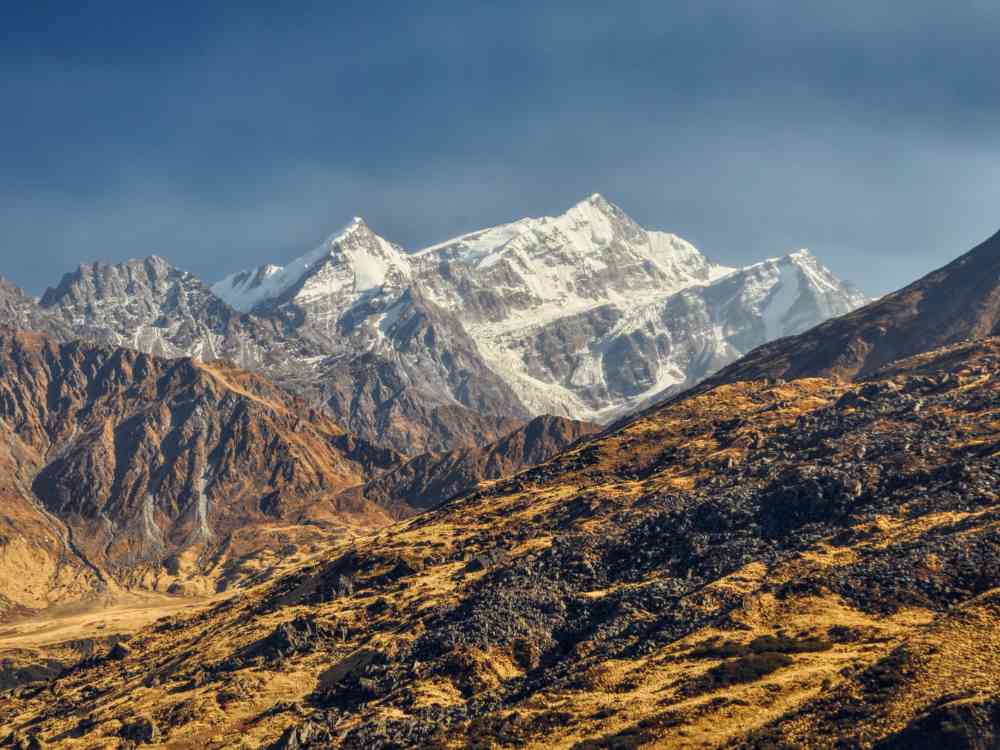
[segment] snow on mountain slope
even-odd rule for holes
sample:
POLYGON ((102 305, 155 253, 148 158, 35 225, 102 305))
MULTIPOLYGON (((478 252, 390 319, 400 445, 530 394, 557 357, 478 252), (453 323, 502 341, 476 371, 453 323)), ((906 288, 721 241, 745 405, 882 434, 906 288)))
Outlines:
POLYGON ((212 286, 212 291, 233 308, 245 312, 291 299, 302 305, 333 299, 341 300, 345 306, 364 293, 379 289, 386 283, 406 279, 410 274, 410 257, 400 248, 373 233, 361 217, 356 217, 345 228, 329 237, 322 245, 284 267, 269 264, 256 269, 235 274, 212 286))
POLYGON ((802 332, 829 318, 845 314, 871 301, 855 288, 839 280, 805 249, 786 256, 751 265, 707 286, 685 290, 646 310, 647 320, 644 325, 624 325, 615 333, 617 347, 631 351, 639 348, 639 340, 660 342, 655 359, 659 370, 674 373, 673 383, 661 381, 628 399, 628 408, 613 410, 601 416, 617 416, 693 385, 768 341, 802 332))
POLYGON ((775 258, 749 266, 736 274, 732 282, 738 282, 738 304, 749 310, 752 315, 759 316, 764 326, 763 338, 769 340, 799 333, 825 319, 847 313, 868 301, 864 296, 838 279, 805 248, 779 259, 775 258))
POLYGON ((470 234, 414 253, 414 262, 428 295, 446 309, 459 310, 478 335, 495 335, 589 310, 608 303, 627 306, 642 298, 657 298, 695 284, 708 282, 734 270, 709 262, 696 248, 673 234, 645 231, 617 207, 596 193, 559 216, 528 219, 470 234))
POLYGON ((528 409, 592 420, 610 420, 659 394, 693 384, 763 342, 808 328, 829 317, 850 311, 867 300, 843 284, 805 250, 738 270, 709 262, 695 247, 673 234, 644 230, 618 208, 596 193, 559 216, 525 220, 468 234, 414 254, 417 277, 433 300, 460 315, 490 367, 513 385, 528 409))
MULTIPOLYGON (((415 385, 433 384, 432 400, 453 394, 458 375, 451 352, 458 351, 479 381, 493 373, 508 386, 512 412, 550 413, 592 420, 610 420, 665 392, 689 386, 764 342, 799 331, 865 303, 865 298, 839 281, 805 250, 736 270, 711 262, 692 245, 674 234, 646 230, 598 193, 557 216, 524 219, 472 232, 410 254, 374 234, 360 219, 288 267, 267 266, 223 280, 212 289, 233 306, 261 314, 300 318, 322 348, 374 352, 396 365, 398 377, 415 385), (414 338, 388 334, 417 299, 446 343, 433 345, 433 354, 414 338)), ((485 386, 490 398, 463 393, 459 403, 479 409, 485 402, 493 413, 503 413, 504 390, 495 382, 485 386)))
POLYGON ((212 288, 227 303, 263 319, 280 321, 328 356, 313 377, 319 397, 335 417, 362 437, 408 452, 439 450, 473 439, 496 437, 490 424, 506 424, 505 419, 527 419, 530 415, 509 386, 486 365, 476 345, 455 313, 441 308, 422 292, 422 284, 415 282, 414 258, 374 232, 358 217, 316 249, 284 267, 270 265, 232 276, 212 288), (496 418, 476 426, 476 414, 496 418), (463 419, 474 427, 470 430, 458 424, 463 419))
POLYGON ((645 229, 596 193, 557 216, 524 219, 473 232, 411 254, 378 235, 359 217, 317 247, 287 265, 266 265, 230 276, 211 287, 155 257, 113 265, 83 265, 37 303, 12 291, 0 298, 20 319, 41 321, 78 336, 168 356, 223 357, 265 373, 326 409, 356 435, 409 453, 453 448, 496 439, 515 422, 543 412, 597 421, 611 420, 664 394, 693 384, 762 343, 798 332, 863 304, 866 298, 836 278, 805 250, 735 270, 712 262, 689 243, 673 234, 645 229))

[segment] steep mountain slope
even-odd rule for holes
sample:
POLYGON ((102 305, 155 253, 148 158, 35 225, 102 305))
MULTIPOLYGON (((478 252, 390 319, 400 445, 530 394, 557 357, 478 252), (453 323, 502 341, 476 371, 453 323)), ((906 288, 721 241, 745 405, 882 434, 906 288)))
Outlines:
POLYGON ((273 309, 289 302, 313 317, 333 323, 348 309, 366 296, 383 292, 387 288, 402 288, 411 275, 410 261, 403 249, 374 234, 361 217, 355 217, 349 225, 329 237, 322 245, 285 267, 266 266, 251 272, 241 272, 227 278, 212 287, 214 293, 234 308, 246 312, 273 309))
POLYGON ((481 447, 439 454, 430 453, 415 457, 369 482, 357 490, 362 496, 386 508, 399 508, 401 515, 411 515, 418 511, 436 506, 474 487, 481 482, 511 476, 522 470, 542 463, 584 437, 599 430, 599 425, 550 416, 539 416, 495 442, 481 447))
POLYGON ((712 382, 731 382, 762 377, 792 378, 816 375, 850 378, 872 372, 893 360, 966 339, 992 335, 1000 331, 1000 232, 951 263, 896 292, 880 299, 853 313, 828 321, 801 335, 762 346, 741 361, 721 372, 712 382))
MULTIPOLYGON (((319 397, 334 418, 361 436, 384 442, 410 455, 451 446, 473 446, 494 440, 523 423, 529 415, 509 385, 484 364, 476 344, 456 318, 424 299, 415 287, 398 292, 382 292, 376 297, 368 297, 347 310, 336 322, 339 339, 331 334, 317 333, 315 319, 305 316, 304 335, 325 339, 321 345, 333 354, 319 366, 319 397)), ((274 309, 277 315, 297 316, 301 312, 295 302, 274 309)))
POLYGON ((0 703, 0 721, 18 742, 36 739, 77 748, 137 737, 178 747, 258 746, 367 748, 479 746, 545 748, 696 747, 907 747, 921 734, 953 747, 982 747, 997 732, 1000 557, 1000 341, 991 339, 928 353, 854 385, 827 379, 729 384, 661 406, 615 432, 583 441, 551 461, 367 538, 339 543, 299 569, 193 616, 169 618, 131 639, 123 651, 82 664, 51 683, 22 688, 0 703))
POLYGON ((74 548, 70 530, 44 507, 31 492, 31 484, 38 465, 38 455, 9 433, 7 427, 0 427, 0 617, 5 621, 57 603, 82 599, 103 590, 105 584, 98 572, 89 567, 74 548))
POLYGON ((866 300, 861 294, 836 279, 805 250, 777 259, 773 259, 736 271, 710 284, 694 286, 662 299, 623 310, 610 306, 560 320, 520 337, 505 337, 505 345, 528 363, 528 376, 546 384, 550 396, 554 389, 581 404, 570 411, 584 411, 601 422, 690 387, 761 343, 807 329, 820 320, 855 309, 866 300))
POLYGON ((611 302, 632 302, 651 296, 657 299, 698 283, 706 283, 732 270, 709 262, 696 248, 673 234, 647 231, 602 196, 596 193, 559 216, 530 219, 460 237, 415 253, 414 261, 432 296, 450 309, 462 309, 471 323, 491 324, 490 331, 496 333, 530 324, 537 325, 611 302))
MULTIPOLYGON (((508 389, 476 359, 475 347, 455 321, 442 319, 408 291, 400 293, 393 310, 398 324, 350 336, 343 326, 337 328, 326 315, 307 319, 295 302, 274 306, 273 314, 249 315, 235 311, 194 276, 174 268, 161 258, 153 257, 119 264, 85 264, 44 294, 39 306, 21 293, 20 318, 28 329, 50 331, 64 340, 82 338, 116 346, 121 345, 166 357, 226 358, 244 368, 260 371, 316 405, 327 405, 332 416, 364 439, 413 453, 455 446, 471 446, 494 440, 523 422, 525 415, 508 389), (508 413, 489 416, 490 404, 514 403, 508 413), (375 348, 370 341, 379 341, 387 334, 390 343, 375 348)), ((364 306, 377 304, 368 293, 364 306)))
MULTIPOLYGON (((376 432, 405 441, 404 433, 435 432, 434 415, 446 415, 456 407, 486 416, 521 419, 529 415, 512 389, 484 364, 475 341, 469 336, 460 320, 428 299, 414 281, 410 255, 377 235, 359 218, 315 250, 284 268, 240 274, 212 287, 216 294, 236 307, 267 317, 275 317, 298 327, 299 332, 333 357, 324 367, 322 380, 333 414, 356 433, 367 436, 376 432), (385 415, 394 410, 406 424, 394 424, 385 415)), ((415 445, 401 445, 406 450, 439 448, 443 441, 424 440, 415 445)))
POLYGON ((604 198, 596 194, 559 216, 528 219, 477 232, 412 254, 387 241, 358 219, 285 267, 269 265, 235 274, 212 287, 156 257, 116 264, 85 264, 43 295, 39 305, 12 289, 2 292, 10 322, 57 335, 127 346, 162 356, 223 357, 244 368, 258 370, 320 407, 360 438, 412 455, 477 447, 496 440, 534 415, 551 413, 606 422, 689 386, 773 337, 792 334, 861 305, 866 298, 834 277, 805 251, 736 270, 710 263, 696 248, 674 235, 644 229, 604 198))
POLYGON ((513 383, 530 410, 606 422, 668 391, 682 390, 773 337, 801 332, 830 316, 845 313, 868 301, 861 293, 838 280, 805 251, 736 270, 711 263, 696 248, 673 234, 645 230, 603 197, 595 194, 560 216, 526 220, 468 235, 414 254, 415 271, 432 299, 459 313, 491 368, 513 383))
POLYGON ((26 607, 42 607, 60 589, 63 564, 107 586, 125 585, 162 590, 214 590, 215 583, 240 576, 233 563, 252 549, 265 549, 283 536, 286 544, 325 536, 302 525, 309 523, 333 532, 386 524, 387 514, 369 502, 336 498, 344 490, 399 464, 397 455, 357 443, 348 455, 341 447, 346 434, 340 427, 261 378, 220 362, 208 364, 189 359, 165 360, 129 350, 79 343, 62 344, 40 335, 0 330, 0 440, 5 471, 0 476, 10 501, 1 511, 8 544, 0 555, 0 594, 26 607), (15 571, 38 565, 28 587, 15 571), (19 551, 37 544, 40 537, 52 543, 30 553, 19 551))
POLYGON ((0 613, 10 614, 100 594, 114 598, 123 588, 205 594, 253 575, 274 562, 276 551, 288 558, 330 536, 377 527, 443 500, 484 480, 502 477, 543 461, 595 426, 544 417, 498 441, 466 453, 426 456, 411 465, 393 451, 372 446, 266 380, 222 361, 166 360, 130 350, 77 342, 65 343, 36 334, 0 329, 0 494, 5 499, 0 516, 0 613), (383 473, 392 478, 374 484, 383 473))

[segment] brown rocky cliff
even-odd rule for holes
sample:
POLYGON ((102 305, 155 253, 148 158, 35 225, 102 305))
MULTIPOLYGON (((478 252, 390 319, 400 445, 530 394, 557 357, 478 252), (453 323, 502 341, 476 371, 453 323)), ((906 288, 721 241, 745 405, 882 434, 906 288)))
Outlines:
MULTIPOLYGON (((24 506, 4 514, 52 516, 67 526, 80 559, 113 577, 126 578, 138 567, 158 567, 165 559, 196 549, 204 560, 225 547, 230 533, 253 525, 312 522, 373 526, 386 522, 384 513, 364 500, 334 499, 345 488, 362 483, 393 462, 393 454, 356 443, 349 454, 341 448, 345 435, 340 427, 265 380, 222 362, 204 363, 190 359, 165 360, 128 350, 77 343, 59 343, 40 335, 0 331, 0 429, 12 458, 4 480, 24 506)), ((15 536, 22 535, 17 518, 6 518, 15 536)))

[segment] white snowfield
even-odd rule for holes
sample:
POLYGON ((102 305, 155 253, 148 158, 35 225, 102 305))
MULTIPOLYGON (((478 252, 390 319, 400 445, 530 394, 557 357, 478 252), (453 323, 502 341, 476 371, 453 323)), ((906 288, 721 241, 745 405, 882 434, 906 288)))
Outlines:
POLYGON ((359 217, 314 250, 284 267, 270 265, 233 275, 214 285, 211 291, 238 311, 263 313, 276 304, 295 304, 316 321, 339 321, 351 314, 354 346, 380 348, 392 345, 385 333, 400 314, 400 292, 408 287, 453 316, 473 338, 486 365, 511 386, 529 410, 607 422, 672 390, 687 387, 767 341, 806 330, 832 316, 845 314, 869 300, 838 279, 805 249, 738 269, 716 265, 678 235, 644 229, 597 193, 555 217, 528 218, 471 233, 410 253, 378 236, 359 217))

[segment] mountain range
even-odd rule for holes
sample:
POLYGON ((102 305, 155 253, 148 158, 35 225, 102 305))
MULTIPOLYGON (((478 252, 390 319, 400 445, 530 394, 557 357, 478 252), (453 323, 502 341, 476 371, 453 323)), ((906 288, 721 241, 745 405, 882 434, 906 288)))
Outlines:
POLYGON ((0 744, 18 748, 118 746, 317 748, 840 748, 995 747, 1000 732, 1000 234, 895 293, 868 302, 802 251, 737 270, 719 267, 676 238, 642 230, 597 195, 558 218, 525 220, 408 254, 356 221, 301 261, 237 274, 210 288, 158 259, 85 267, 38 300, 2 284, 0 309, 18 327, 0 330, 0 744), (703 355, 684 360, 683 381, 651 374, 679 357, 683 338, 703 355), (399 436, 374 442, 344 426, 351 420, 371 436, 382 418, 399 436), (534 411, 560 404, 600 419, 586 422, 534 411), (520 405, 513 415, 489 412, 509 391, 520 405), (418 453, 419 446, 435 441, 452 449, 418 453))
POLYGON ((61 342, 46 335, 0 328, 0 487, 0 612, 26 612, 78 600, 108 598, 129 589, 200 595, 225 589, 259 573, 278 548, 286 558, 325 539, 369 531, 438 504, 484 480, 500 478, 542 461, 597 428, 593 425, 556 417, 538 417, 493 443, 448 454, 422 454, 411 459, 348 434, 325 414, 259 376, 220 360, 166 359, 128 349, 84 342, 61 342))
MULTIPOLYGON (((304 412, 273 458, 255 458, 251 433, 223 492, 172 516, 169 503, 142 499, 159 475, 126 469, 137 498, 175 538, 227 527, 218 508, 256 494, 261 470, 289 497, 275 504, 294 515, 321 475, 346 508, 397 515, 400 520, 367 532, 320 537, 260 575, 235 580, 234 589, 191 612, 175 612, 71 661, 55 660, 82 646, 61 641, 12 654, 1 675, 12 687, 0 702, 0 721, 11 747, 135 745, 295 748, 754 748, 990 748, 1000 736, 1000 386, 1000 338, 992 337, 999 245, 991 241, 903 290, 804 333, 767 344, 702 384, 600 430, 541 419, 521 436, 474 455, 402 460, 346 436, 318 410, 304 412), (567 447, 530 468, 452 493, 452 468, 503 464, 502 455, 536 461, 531 436, 562 435, 567 447), (428 509, 420 494, 431 487, 452 499, 428 509), (340 486, 367 473, 372 478, 342 496, 340 486), (441 466, 436 483, 422 472, 441 466)), ((201 496, 204 456, 228 451, 225 429, 186 427, 201 409, 266 409, 261 430, 290 417, 291 396, 281 397, 257 375, 184 359, 158 363, 144 355, 12 333, 6 373, 32 355, 46 362, 21 367, 28 386, 62 409, 74 410, 59 394, 91 393, 88 418, 117 417, 147 436, 139 445, 167 444, 156 425, 177 424, 191 456, 167 465, 160 484, 201 496), (32 386, 29 374, 67 361, 81 371, 53 393, 49 374, 32 386), (134 421, 124 404, 160 403, 162 417, 134 421)), ((96 452, 113 443, 90 429, 53 458, 82 469, 35 481, 36 493, 50 513, 75 513, 93 493, 74 496, 73 488, 91 474, 106 486, 96 452)), ((15 393, 2 399, 12 434, 32 446, 70 428, 15 393)), ((38 637, 15 622, 8 639, 38 637)))
POLYGON ((61 340, 80 338, 163 356, 226 359, 244 369, 258 371, 309 401, 361 439, 411 455, 468 448, 495 441, 532 417, 547 414, 605 423, 693 385, 766 341, 801 332, 830 317, 854 310, 869 299, 835 277, 805 250, 737 269, 720 266, 676 235, 644 229, 600 195, 593 195, 559 216, 527 219, 469 234, 411 253, 379 236, 358 218, 313 250, 284 266, 268 265, 238 272, 211 286, 156 256, 120 264, 85 264, 35 301, 6 282, 0 289, 0 305, 14 326, 48 333, 61 340))

